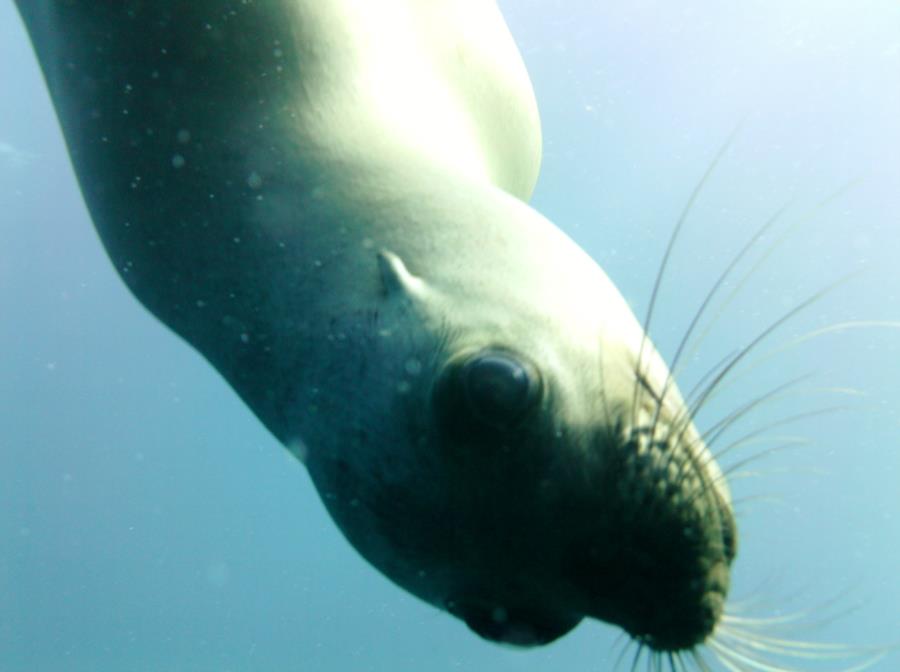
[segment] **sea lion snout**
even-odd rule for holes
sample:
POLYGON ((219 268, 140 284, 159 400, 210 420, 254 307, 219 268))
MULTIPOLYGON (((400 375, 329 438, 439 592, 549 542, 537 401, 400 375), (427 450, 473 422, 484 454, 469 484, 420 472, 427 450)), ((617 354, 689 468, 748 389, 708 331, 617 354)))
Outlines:
POLYGON ((736 526, 730 505, 714 486, 714 477, 707 467, 710 457, 683 441, 652 439, 651 432, 634 430, 623 442, 607 452, 611 457, 603 480, 605 524, 572 548, 568 574, 585 598, 589 615, 623 626, 632 637, 653 649, 673 651, 691 648, 709 638, 722 616, 729 586, 731 564, 736 554, 736 526))

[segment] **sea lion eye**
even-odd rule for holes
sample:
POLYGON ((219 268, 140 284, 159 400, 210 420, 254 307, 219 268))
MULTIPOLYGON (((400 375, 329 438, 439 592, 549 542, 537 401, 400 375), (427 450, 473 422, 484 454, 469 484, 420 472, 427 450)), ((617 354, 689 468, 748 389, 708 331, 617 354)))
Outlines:
POLYGON ((488 350, 475 355, 464 364, 459 372, 465 400, 469 410, 477 419, 487 424, 497 426, 507 426, 520 419, 538 398, 540 391, 539 376, 532 366, 503 351, 488 350))

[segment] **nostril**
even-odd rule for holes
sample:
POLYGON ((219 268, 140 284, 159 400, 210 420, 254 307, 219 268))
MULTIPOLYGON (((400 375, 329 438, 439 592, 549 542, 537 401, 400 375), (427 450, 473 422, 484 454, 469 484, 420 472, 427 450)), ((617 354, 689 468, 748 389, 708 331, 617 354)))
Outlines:
POLYGON ((470 629, 480 636, 488 640, 523 647, 537 646, 549 643, 567 633, 580 622, 581 616, 562 615, 521 608, 508 608, 501 605, 464 602, 455 604, 448 610, 465 622, 470 629))

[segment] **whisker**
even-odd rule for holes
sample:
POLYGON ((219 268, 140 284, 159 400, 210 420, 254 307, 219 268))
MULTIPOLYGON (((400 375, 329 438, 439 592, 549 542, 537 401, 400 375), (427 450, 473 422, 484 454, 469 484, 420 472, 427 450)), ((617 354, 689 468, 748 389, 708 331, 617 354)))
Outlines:
POLYGON ((792 442, 790 443, 783 443, 777 444, 768 449, 761 451, 739 461, 722 470, 722 474, 721 478, 725 479, 738 469, 764 458, 769 457, 775 453, 780 451, 798 447, 798 444, 792 442))
MULTIPOLYGON (((788 390, 787 388, 813 376, 805 376, 796 378, 792 381, 782 386, 785 390, 773 389, 768 394, 772 395, 768 399, 764 395, 758 399, 760 403, 750 408, 742 407, 722 420, 730 420, 735 413, 740 413, 736 420, 764 403, 778 398, 783 399, 796 396, 802 391, 809 393, 837 394, 850 397, 856 396, 865 397, 865 393, 851 388, 833 387, 811 387, 804 390, 788 390)), ((714 446, 729 427, 718 427, 724 421, 720 421, 702 433, 704 437, 711 431, 715 431, 715 435, 706 442, 707 448, 714 446)), ((809 412, 817 415, 825 411, 831 411, 857 409, 862 407, 845 404, 838 406, 832 406, 827 408, 815 410, 809 412)), ((807 417, 809 413, 804 413, 797 416, 792 416, 792 423, 796 418, 807 417)), ((773 425, 766 425, 767 432, 773 425)), ((779 420, 777 424, 788 424, 779 420)))
POLYGON ((710 649, 717 653, 720 661, 723 661, 723 657, 735 663, 742 663, 752 669, 762 672, 800 672, 789 668, 766 663, 746 654, 726 646, 714 640, 711 640, 706 643, 710 649))
MULTIPOLYGON (((735 353, 731 353, 708 371, 692 390, 690 396, 693 396, 701 384, 705 384, 708 379, 722 370, 728 363, 734 357, 735 353)), ((666 474, 677 451, 670 450, 660 466, 660 471, 666 474)), ((660 411, 662 407, 662 399, 658 399, 658 404, 650 435, 651 437, 655 436, 656 429, 660 411)), ((675 430, 681 421, 677 415, 664 440, 667 442, 671 440, 675 430)), ((679 433, 679 439, 689 426, 689 422, 692 418, 689 417, 689 421, 679 433)), ((690 408, 690 402, 685 399, 685 409, 690 408)), ((683 474, 687 463, 679 469, 683 474)))
MULTIPOLYGON (((675 244, 686 221, 704 187, 740 130, 739 123, 719 149, 708 167, 692 191, 677 221, 666 247, 654 282, 646 315, 643 324, 643 330, 636 363, 636 372, 638 379, 645 374, 642 369, 643 361, 643 355, 646 348, 649 330, 660 288, 675 244)), ((639 389, 636 382, 633 393, 631 412, 635 414, 638 407, 638 393, 639 389)), ((633 414, 631 425, 634 425, 635 419, 633 414)))
MULTIPOLYGON (((815 609, 808 609, 781 616, 763 618, 755 617, 736 617, 729 614, 724 615, 720 623, 733 632, 739 632, 746 635, 763 638, 779 639, 764 633, 768 632, 799 632, 812 630, 831 625, 837 621, 857 611, 858 607, 849 607, 833 613, 828 613, 820 618, 810 621, 809 616, 815 613, 820 613, 834 605, 845 596, 841 593, 823 603, 815 609)), ((799 640, 788 640, 782 636, 781 641, 801 641, 799 640)), ((838 648, 845 645, 837 644, 838 648)))
MULTIPOLYGON (((658 397, 656 409, 651 427, 651 436, 655 435, 656 430, 663 407, 663 403, 674 381, 676 371, 680 363, 682 355, 701 318, 705 313, 708 306, 728 277, 758 241, 781 217, 788 207, 785 205, 774 213, 750 238, 722 271, 704 298, 688 326, 677 348, 670 365, 663 385, 658 397)), ((673 458, 671 453, 661 468, 668 469, 669 464, 673 458)))
POLYGON ((728 374, 761 342, 783 324, 823 297, 832 287, 830 286, 815 294, 793 308, 776 320, 760 333, 746 346, 742 348, 716 376, 691 409, 689 415, 693 418, 709 399, 711 395, 718 387, 728 374))
MULTIPOLYGON (((725 612, 722 616, 721 622, 732 623, 736 619, 745 622, 752 620, 759 623, 765 628, 770 621, 780 622, 785 619, 794 621, 808 617, 814 610, 810 608, 795 611, 777 616, 767 617, 748 616, 745 614, 761 611, 771 611, 775 606, 771 600, 762 597, 772 592, 775 585, 784 578, 777 575, 771 574, 753 588, 750 595, 741 599, 732 599, 727 603, 725 612)), ((803 587, 792 586, 792 592, 782 595, 778 604, 793 603, 803 595, 803 587)), ((824 604, 831 605, 833 600, 829 600, 824 604)), ((818 605, 816 610, 820 610, 823 605, 818 605)))
POLYGON ((707 371, 693 386, 685 398, 686 404, 690 406, 694 402, 701 391, 706 389, 707 385, 712 377, 721 371, 732 359, 739 351, 735 350, 730 352, 707 371))
MULTIPOLYGON (((743 379, 748 375, 776 356, 781 355, 789 349, 801 343, 803 337, 799 337, 797 340, 793 341, 787 345, 783 345, 763 352, 758 356, 747 361, 746 366, 738 373, 733 374, 726 384, 721 385, 717 393, 723 392, 743 379)), ((823 387, 817 388, 818 391, 829 392, 851 396, 866 396, 865 392, 853 388, 832 386, 834 387, 823 387)), ((826 333, 827 327, 817 330, 819 336, 826 333)))
MULTIPOLYGON (((673 487, 677 489, 690 473, 689 467, 694 466, 694 473, 706 473, 711 464, 718 461, 722 456, 739 445, 765 433, 776 427, 796 422, 807 418, 846 410, 846 406, 832 406, 796 414, 773 422, 750 433, 730 444, 716 454, 710 452, 696 465, 689 460, 685 461, 676 475, 673 487)), ((756 453, 725 468, 721 468, 719 476, 703 480, 703 487, 687 501, 691 503, 702 497, 718 484, 724 482, 733 477, 736 470, 750 463, 779 451, 808 445, 809 441, 793 437, 789 437, 766 450, 756 453)), ((695 443, 688 446, 688 451, 692 451, 695 443)))
POLYGON ((719 638, 732 639, 747 647, 763 651, 786 654, 795 657, 804 657, 814 659, 846 659, 848 655, 852 655, 859 651, 845 644, 819 643, 773 637, 754 632, 745 632, 738 629, 721 626, 715 630, 719 638))
POLYGON ((621 646, 621 650, 616 658, 612 669, 615 671, 618 670, 630 648, 634 645, 634 641, 627 637, 627 633, 623 631, 613 644, 613 651, 617 647, 621 646))
POLYGON ((796 651, 800 653, 814 652, 819 646, 825 652, 845 654, 849 651, 846 645, 826 643, 821 645, 811 642, 773 638, 754 631, 742 630, 738 627, 721 625, 716 628, 716 641, 732 640, 746 646, 766 651, 773 651, 766 646, 771 644, 773 647, 783 649, 782 653, 796 651))
POLYGON ((843 185, 814 205, 790 226, 785 230, 783 234, 768 247, 756 262, 739 280, 732 291, 721 304, 715 316, 695 341, 688 356, 688 360, 697 352, 729 305, 742 290, 750 279, 781 245, 799 228, 812 220, 828 205, 842 196, 857 184, 858 180, 851 180, 843 185))
MULTIPOLYGON (((768 504, 782 506, 785 504, 785 499, 774 496, 755 495, 757 496, 750 496, 742 497, 732 501, 732 509, 735 517, 739 522, 748 514, 748 510, 757 505, 764 504, 768 504)), ((732 474, 731 479, 733 480, 737 477, 732 474)))
POLYGON ((642 642, 638 642, 638 646, 637 646, 630 670, 630 672, 636 672, 641 657, 644 651, 645 646, 642 642))
POLYGON ((735 367, 739 363, 763 341, 781 326, 804 310, 813 305, 820 300, 836 287, 846 281, 847 277, 844 277, 815 293, 791 309, 773 322, 756 336, 748 345, 741 349, 713 379, 695 403, 685 409, 682 414, 687 417, 678 419, 682 427, 676 439, 680 440, 692 421, 718 388, 726 377, 735 367))
POLYGON ((794 623, 808 616, 810 612, 805 610, 779 616, 765 617, 745 617, 727 613, 721 617, 721 623, 726 625, 733 624, 755 627, 769 628, 775 625, 794 623))
MULTIPOLYGON (((787 396, 786 392, 795 392, 789 389, 817 375, 810 373, 791 380, 768 391, 740 407, 717 422, 711 427, 703 432, 703 440, 708 449, 712 448, 726 431, 737 421, 751 411, 768 402, 787 396)), ((782 424, 786 424, 808 417, 809 413, 805 413, 786 418, 744 435, 721 450, 714 453, 713 457, 716 461, 733 449, 747 444, 764 432, 782 424)), ((815 392, 823 392, 853 396, 866 396, 863 392, 850 388, 828 387, 817 387, 809 390, 815 392)), ((827 408, 820 411, 812 411, 816 414, 837 409, 827 408)), ((799 437, 794 439, 800 441, 799 437)))
POLYGON ((866 321, 849 321, 833 324, 807 333, 794 340, 791 344, 792 346, 827 334, 850 330, 859 329, 881 328, 900 329, 900 321, 887 321, 870 320, 866 321))
MULTIPOLYGON (((710 458, 717 460, 735 448, 752 442, 751 440, 762 436, 767 432, 779 427, 796 423, 817 416, 835 412, 847 410, 848 406, 831 406, 803 412, 784 417, 762 426, 755 430, 746 434, 732 442, 710 458)), ((798 441, 796 440, 808 441, 800 437, 783 437, 783 441, 798 441)), ((705 462, 703 466, 708 466, 709 462, 705 462)))
POLYGON ((712 672, 712 671, 707 662, 703 657, 701 652, 695 648, 690 650, 691 656, 698 668, 703 672, 712 672))
POLYGON ((806 374, 783 383, 742 405, 727 415, 703 433, 705 443, 708 449, 713 446, 729 428, 752 411, 767 403, 782 397, 785 393, 803 382, 812 378, 814 374, 806 374))
MULTIPOLYGON (((716 280, 696 311, 683 336, 672 359, 666 379, 659 396, 664 399, 674 379, 676 369, 679 365, 681 357, 699 321, 704 314, 711 301, 718 292, 724 282, 741 261, 757 242, 781 217, 787 208, 786 204, 775 212, 750 238, 726 266, 716 280)), ((654 420, 654 427, 661 408, 657 407, 657 416, 654 420)))
MULTIPOLYGON (((842 589, 826 599, 818 601, 814 606, 775 616, 744 616, 750 610, 770 609, 774 605, 762 600, 761 595, 772 590, 772 584, 780 579, 771 575, 752 591, 753 596, 738 600, 730 600, 720 622, 730 626, 736 625, 746 631, 747 626, 783 632, 788 629, 779 627, 802 621, 803 629, 818 628, 832 623, 838 618, 842 618, 857 610, 856 606, 841 609, 835 612, 828 611, 837 605, 847 600, 853 588, 842 589), (830 618, 813 621, 809 620, 810 615, 828 613, 830 618)), ((784 595, 778 600, 781 604, 794 602, 801 598, 810 586, 795 586, 790 593, 784 595)), ((797 631, 793 626, 790 631, 797 631)))
MULTIPOLYGON (((729 476, 729 481, 753 478, 762 478, 777 474, 793 473, 791 470, 779 469, 767 469, 765 470, 748 470, 732 472, 729 476)), ((784 503, 784 499, 778 497, 757 495, 759 496, 747 496, 733 501, 732 504, 743 503, 750 501, 768 501, 771 503, 784 503)), ((794 445, 795 442, 787 445, 794 445)))
MULTIPOLYGON (((702 433, 701 439, 705 444, 710 453, 712 460, 706 460, 701 466, 706 467, 713 460, 717 460, 723 455, 736 447, 749 443, 749 440, 761 432, 753 432, 732 443, 720 452, 714 453, 710 450, 722 435, 738 420, 755 408, 778 397, 778 394, 801 382, 809 376, 804 376, 785 383, 773 389, 739 408, 702 433), (710 431, 715 432, 711 438, 707 438, 710 431)), ((671 451, 662 468, 667 470, 675 451, 671 451)), ((674 429, 671 429, 664 440, 671 440, 674 429)), ((681 470, 683 472, 688 463, 685 463, 681 470)))
MULTIPOLYGON (((676 475, 673 487, 678 488, 689 474, 688 468, 693 467, 695 472, 705 473, 711 464, 718 461, 722 456, 743 444, 749 443, 752 439, 756 438, 777 427, 797 422, 801 420, 846 409, 844 406, 832 406, 796 414, 774 421, 751 432, 736 440, 715 454, 710 452, 695 463, 690 460, 685 461, 676 475)), ((746 460, 733 465, 726 470, 722 470, 722 475, 703 483, 704 487, 689 501, 696 501, 695 497, 702 496, 718 483, 722 482, 729 473, 741 466, 746 466, 746 460)), ((777 445, 761 454, 769 454, 778 450, 807 444, 808 441, 794 437, 787 437, 777 445)), ((703 441, 702 437, 690 444, 687 449, 690 454, 699 441, 703 441)))
POLYGON ((742 668, 736 666, 736 664, 732 662, 728 659, 721 655, 714 649, 710 648, 717 661, 729 672, 746 672, 746 670, 742 668))
POLYGON ((900 329, 900 321, 846 321, 818 328, 796 337, 784 344, 760 354, 752 363, 748 370, 752 370, 773 358, 806 342, 829 334, 858 329, 876 329, 881 328, 900 329))
MULTIPOLYGON (((726 469, 722 469, 720 474, 712 478, 704 479, 703 486, 688 499, 686 503, 689 505, 706 495, 711 489, 720 483, 724 483, 733 476, 734 471, 751 463, 772 455, 776 452, 797 446, 793 443, 785 443, 783 444, 777 444, 766 450, 761 451, 735 463, 726 469)), ((682 482, 680 477, 678 483, 682 482)))
MULTIPOLYGON (((797 448, 801 446, 808 445, 809 441, 786 441, 777 444, 768 449, 761 451, 735 463, 722 470, 723 476, 730 473, 736 469, 744 466, 756 460, 782 450, 797 448)), ((834 407, 804 414, 811 416, 835 412, 839 410, 845 410, 841 407, 834 407)))
POLYGON ((886 651, 879 651, 874 653, 870 650, 860 649, 839 644, 822 644, 766 637, 755 633, 729 632, 726 627, 721 634, 717 628, 716 639, 707 643, 719 656, 721 662, 723 655, 734 662, 741 662, 761 672, 797 672, 797 668, 785 667, 767 661, 760 656, 767 654, 798 660, 837 661, 866 656, 866 659, 850 666, 842 668, 839 672, 860 672, 867 669, 885 657, 886 651), (721 641, 722 639, 734 640, 730 643, 721 641))
MULTIPOLYGON (((771 425, 754 430, 733 441, 712 455, 713 460, 717 461, 734 450, 762 443, 768 443, 774 441, 781 443, 789 443, 809 445, 811 442, 809 438, 802 436, 780 435, 768 435, 765 433, 772 429, 771 425)), ((780 473, 776 470, 769 470, 769 473, 780 473)))
POLYGON ((662 657, 660 652, 654 651, 651 658, 653 668, 655 672, 662 672, 662 657))
MULTIPOLYGON (((743 358, 772 332, 789 319, 856 274, 850 274, 815 294, 797 306, 775 322, 735 356, 726 358, 729 362, 706 389, 700 399, 687 405, 689 418, 693 419, 708 399, 712 393, 725 377, 743 358)), ((815 206, 788 231, 791 231, 812 218, 826 205, 841 196, 854 185, 856 181, 852 181, 837 190, 815 206)), ((720 309, 720 313, 739 291, 748 279, 774 250, 787 236, 787 231, 784 237, 772 245, 744 277, 720 309)), ((695 344, 694 351, 706 337, 713 324, 711 323, 695 344)), ((878 326, 896 326, 900 329, 900 323, 890 322, 877 322, 878 326)), ((780 211, 772 218, 776 221, 780 211)), ((768 229, 769 221, 763 227, 768 229)), ((849 329, 850 323, 845 323, 849 329)), ((743 249, 739 256, 743 256, 743 249)))
MULTIPOLYGON (((696 392, 700 385, 705 383, 708 379, 719 372, 731 359, 735 353, 731 353, 709 370, 694 387, 691 392, 691 396, 696 392)), ((660 468, 663 473, 667 472, 671 463, 674 458, 676 451, 672 450, 665 458, 660 468)), ((663 400, 659 399, 651 431, 651 438, 655 435, 658 420, 661 409, 663 400)), ((673 431, 680 421, 676 415, 675 421, 666 436, 664 441, 668 441, 672 438, 673 431)), ((691 402, 684 400, 685 408, 689 408, 691 402)))
MULTIPOLYGON (((751 478, 759 478, 767 474, 765 471, 752 471, 749 470, 745 471, 735 472, 729 475, 729 481, 732 482, 735 480, 739 480, 751 478)), ((742 498, 745 502, 747 498, 742 498)))

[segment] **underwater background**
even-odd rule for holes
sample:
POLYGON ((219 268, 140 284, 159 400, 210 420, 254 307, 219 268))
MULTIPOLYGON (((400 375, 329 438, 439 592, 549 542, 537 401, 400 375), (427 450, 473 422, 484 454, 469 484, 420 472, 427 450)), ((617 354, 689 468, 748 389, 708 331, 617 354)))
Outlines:
MULTIPOLYGON (((685 393, 719 360, 745 346, 774 322, 826 286, 838 286, 785 323, 758 346, 699 421, 701 429, 787 381, 814 374, 744 417, 721 444, 771 425, 765 441, 730 451, 720 460, 743 477, 732 481, 741 535, 731 594, 749 615, 774 616, 801 612, 814 626, 789 636, 863 646, 900 643, 900 327, 836 329, 806 341, 800 337, 834 324, 900 320, 900 5, 893 0, 694 2, 639 0, 628 2, 505 0, 499 3, 528 65, 542 116, 545 160, 533 205, 566 231, 602 265, 642 318, 670 234, 694 187, 734 129, 740 129, 690 212, 663 279, 650 334, 670 361, 693 315, 724 268, 764 221, 785 205, 788 211, 732 275, 695 334, 703 340, 677 375, 685 393), (742 465, 742 460, 784 442, 793 446, 742 465)), ((12 2, 0 1, 0 672, 100 671, 235 672, 264 670, 479 671, 611 670, 624 643, 617 629, 592 621, 543 649, 518 651, 483 642, 461 623, 393 586, 356 554, 329 520, 304 469, 274 440, 207 363, 147 313, 127 292, 99 244, 78 191, 44 84, 12 2)), ((874 666, 880 671, 900 670, 900 651, 874 666)), ((810 660, 794 666, 812 670, 840 668, 810 660)))

